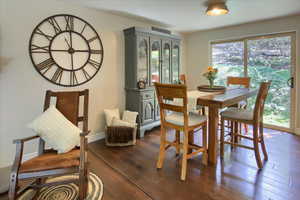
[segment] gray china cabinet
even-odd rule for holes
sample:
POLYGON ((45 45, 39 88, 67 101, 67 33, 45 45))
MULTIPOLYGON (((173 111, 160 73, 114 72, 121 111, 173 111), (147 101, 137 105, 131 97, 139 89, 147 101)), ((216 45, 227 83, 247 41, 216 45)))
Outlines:
POLYGON ((139 113, 138 118, 140 137, 144 137, 144 132, 151 129, 156 126, 160 125, 160 115, 159 106, 155 94, 154 82, 169 83, 179 83, 180 55, 180 37, 175 35, 138 27, 133 27, 124 30, 125 44, 125 78, 126 100, 126 110, 136 111, 139 113), (146 89, 139 89, 137 84, 139 80, 144 80, 146 83, 146 89))

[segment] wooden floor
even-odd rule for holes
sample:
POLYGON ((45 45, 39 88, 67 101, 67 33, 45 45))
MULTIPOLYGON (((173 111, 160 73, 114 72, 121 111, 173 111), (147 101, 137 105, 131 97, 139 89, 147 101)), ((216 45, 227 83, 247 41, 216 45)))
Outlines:
MULTIPOLYGON (((261 171, 257 170, 253 152, 245 149, 234 149, 226 148, 226 152, 224 162, 219 160, 216 167, 208 166, 208 167, 201 165, 201 156, 198 156, 188 161, 188 167, 187 178, 185 182, 180 181, 179 177, 180 173, 180 157, 175 157, 175 151, 170 148, 167 153, 163 169, 157 171, 155 166, 159 148, 159 129, 155 129, 138 141, 136 146, 119 148, 106 147, 103 141, 98 141, 90 144, 89 158, 91 165, 91 170, 101 178, 104 184, 104 193, 103 200, 182 200, 186 199, 191 200, 205 200, 220 199, 224 200, 247 199, 270 199, 274 200, 281 199, 300 199, 300 137, 289 134, 266 129, 265 131, 267 148, 269 153, 269 160, 261 171)), ((8 199, 6 195, 1 195, 0 200, 8 199)), ((169 131, 169 138, 173 138, 173 132, 169 131)), ((200 138, 196 132, 196 140, 200 138)))

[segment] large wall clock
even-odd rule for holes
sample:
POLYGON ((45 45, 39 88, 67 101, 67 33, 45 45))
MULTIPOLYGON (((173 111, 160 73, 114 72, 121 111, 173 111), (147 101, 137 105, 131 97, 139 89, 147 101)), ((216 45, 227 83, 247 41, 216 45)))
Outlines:
POLYGON ((103 46, 100 38, 95 29, 86 21, 76 16, 63 14, 48 17, 38 24, 32 33, 30 40, 29 49, 31 60, 36 70, 45 78, 49 81, 55 84, 68 87, 81 85, 92 79, 100 69, 103 61, 103 46))

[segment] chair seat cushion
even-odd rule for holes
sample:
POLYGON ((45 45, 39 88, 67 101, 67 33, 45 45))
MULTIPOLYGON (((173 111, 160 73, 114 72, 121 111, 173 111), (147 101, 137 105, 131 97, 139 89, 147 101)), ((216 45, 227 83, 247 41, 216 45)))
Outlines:
MULTIPOLYGON (((184 126, 184 118, 183 113, 173 113, 171 114, 166 116, 165 119, 168 122, 175 125, 184 126)), ((201 115, 192 113, 190 113, 188 117, 188 126, 194 126, 198 124, 200 124, 206 121, 207 119, 205 115, 201 115)))
POLYGON ((80 149, 74 149, 66 153, 60 154, 53 150, 47 152, 41 155, 29 160, 22 163, 20 169, 20 173, 36 172, 41 171, 57 169, 74 167, 79 166, 80 160, 80 149))
POLYGON ((220 113, 220 114, 222 117, 240 120, 246 120, 250 121, 253 120, 253 111, 246 110, 241 108, 231 107, 220 113))

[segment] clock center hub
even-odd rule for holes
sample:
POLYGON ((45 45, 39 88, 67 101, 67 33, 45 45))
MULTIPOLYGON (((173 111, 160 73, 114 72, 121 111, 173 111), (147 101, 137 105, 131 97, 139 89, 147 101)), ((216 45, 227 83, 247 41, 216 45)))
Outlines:
POLYGON ((69 48, 68 51, 68 53, 72 54, 76 53, 75 52, 74 48, 69 48))

